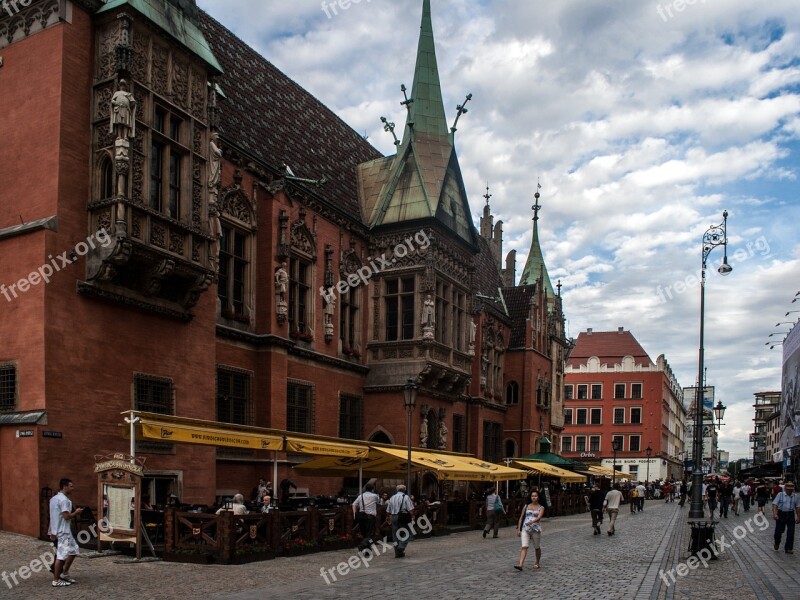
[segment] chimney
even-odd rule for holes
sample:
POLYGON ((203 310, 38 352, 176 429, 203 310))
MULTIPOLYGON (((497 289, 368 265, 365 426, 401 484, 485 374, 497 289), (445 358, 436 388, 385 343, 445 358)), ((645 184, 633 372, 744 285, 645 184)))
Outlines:
POLYGON ((624 333, 624 327, 618 327, 618 333, 620 334, 624 333))
POLYGON ((587 335, 591 335, 592 333, 592 328, 587 328, 587 335))

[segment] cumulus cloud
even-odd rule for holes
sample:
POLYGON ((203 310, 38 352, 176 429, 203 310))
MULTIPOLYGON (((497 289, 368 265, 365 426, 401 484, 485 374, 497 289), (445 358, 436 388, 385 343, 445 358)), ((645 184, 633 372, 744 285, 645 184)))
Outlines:
MULTIPOLYGON (((683 386, 695 383, 697 363, 700 248, 703 232, 729 210, 730 257, 735 271, 725 279, 709 269, 705 342, 708 379, 729 409, 721 445, 736 457, 747 456, 754 392, 780 387, 780 350, 763 345, 789 307, 800 273, 795 225, 800 219, 796 188, 800 142, 800 13, 794 0, 755 3, 749 0, 707 0, 667 13, 657 11, 674 3, 560 1, 544 3, 519 0, 431 2, 444 101, 451 124, 466 92, 474 93, 469 113, 460 120, 455 143, 475 219, 481 211, 486 183, 490 185, 492 212, 504 222, 505 251, 517 249, 517 274, 524 265, 531 238, 531 207, 537 179, 542 183, 540 238, 552 280, 562 279, 565 310, 572 335, 586 329, 630 329, 653 358, 664 353, 683 386)), ((322 101, 385 154, 394 153, 391 137, 382 130, 379 116, 403 122, 399 83, 412 83, 421 5, 419 0, 361 0, 329 16, 317 0, 259 3, 243 0, 202 0, 198 3, 322 101)), ((717 265, 723 251, 716 249, 710 258, 717 265)))

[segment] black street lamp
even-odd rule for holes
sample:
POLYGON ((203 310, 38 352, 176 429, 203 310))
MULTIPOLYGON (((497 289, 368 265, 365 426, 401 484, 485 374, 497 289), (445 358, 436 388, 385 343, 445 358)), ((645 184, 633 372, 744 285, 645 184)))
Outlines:
MULTIPOLYGON (((722 404, 720 399, 713 409, 714 418, 715 418, 717 422, 716 427, 717 430, 721 430, 722 423, 721 422, 724 416, 726 410, 726 406, 722 404)), ((719 449, 719 440, 717 435, 717 445, 716 460, 717 458, 716 472, 720 472, 720 460, 721 452, 719 449)))
POLYGON ((645 451, 646 452, 647 460, 647 467, 646 482, 645 486, 647 490, 649 482, 649 478, 650 458, 652 453, 652 449, 648 444, 648 446, 645 451))
POLYGON ((418 387, 410 377, 406 383, 403 390, 404 398, 404 405, 407 411, 408 418, 407 423, 407 440, 408 446, 407 469, 407 493, 411 494, 411 457, 412 439, 411 435, 412 419, 412 414, 415 408, 417 392, 418 387))
POLYGON ((698 362, 698 373, 695 403, 695 415, 693 447, 694 461, 689 519, 703 519, 704 515, 703 510, 702 485, 703 429, 704 370, 704 328, 705 288, 707 259, 710 253, 715 247, 723 246, 724 252, 723 262, 717 271, 722 275, 727 275, 733 270, 727 261, 727 221, 728 213, 724 210, 722 223, 711 227, 705 231, 702 242, 700 320, 700 328, 698 362))
POLYGON ((612 485, 612 489, 615 484, 616 468, 616 453, 621 450, 621 440, 617 438, 612 439, 613 462, 612 485))

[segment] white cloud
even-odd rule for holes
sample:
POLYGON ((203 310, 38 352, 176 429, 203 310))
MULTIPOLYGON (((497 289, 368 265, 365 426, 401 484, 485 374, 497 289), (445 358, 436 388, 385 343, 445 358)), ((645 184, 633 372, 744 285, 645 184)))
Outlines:
MULTIPOLYGON (((531 206, 537 178, 543 183, 539 231, 551 279, 562 278, 565 310, 572 335, 586 329, 630 329, 652 356, 664 353, 684 386, 692 384, 697 376, 699 277, 701 234, 728 209, 733 273, 723 280, 711 268, 707 285, 706 358, 709 379, 729 408, 721 443, 735 458, 747 455, 747 434, 752 430, 752 393, 779 387, 780 353, 763 345, 800 285, 800 250, 795 225, 800 219, 796 188, 800 127, 800 12, 795 1, 708 0, 690 5, 664 21, 654 3, 629 0, 613 3, 452 0, 431 3, 444 101, 450 123, 466 92, 474 93, 468 112, 459 122, 456 144, 475 219, 481 213, 486 182, 490 183, 492 213, 504 222, 505 251, 517 249, 517 274, 524 265, 531 238, 531 206), (735 250, 754 246, 761 235, 771 251, 735 257, 735 250)), ((364 0, 328 19, 316 0, 297 0, 291 3, 201 0, 200 5, 247 41, 387 154, 394 152, 391 137, 381 129, 380 116, 403 123, 399 83, 412 80, 421 5, 420 0, 364 0)), ((710 259, 721 260, 721 248, 710 259)))

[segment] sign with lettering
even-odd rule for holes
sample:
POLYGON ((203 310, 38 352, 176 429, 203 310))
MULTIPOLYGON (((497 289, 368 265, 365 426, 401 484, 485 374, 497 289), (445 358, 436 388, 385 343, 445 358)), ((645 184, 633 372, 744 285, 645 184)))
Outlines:
POLYGON ((43 437, 48 438, 62 439, 63 437, 63 433, 59 431, 42 431, 42 433, 43 437))
POLYGON ((32 430, 17 430, 16 433, 16 437, 19 438, 34 437, 34 431, 32 430))

